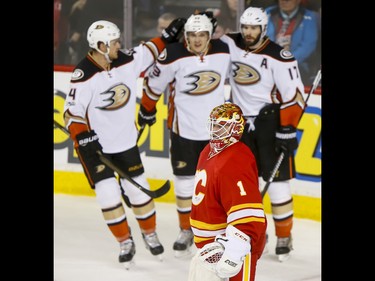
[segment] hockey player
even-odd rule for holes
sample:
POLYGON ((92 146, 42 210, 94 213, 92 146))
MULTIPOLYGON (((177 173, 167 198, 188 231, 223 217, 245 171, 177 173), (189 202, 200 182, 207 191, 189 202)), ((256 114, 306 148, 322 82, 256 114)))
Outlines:
POLYGON ((144 124, 153 125, 156 121, 156 103, 169 85, 169 102, 168 127, 170 131, 170 141, 171 163, 174 176, 174 187, 180 231, 179 235, 173 245, 175 256, 180 257, 190 253, 190 248, 193 243, 193 234, 190 227, 189 219, 191 208, 191 201, 194 185, 194 176, 199 154, 208 142, 208 138, 205 126, 207 118, 212 108, 224 102, 224 83, 229 71, 230 62, 228 46, 218 39, 211 40, 213 30, 213 26, 207 15, 195 14, 189 17, 184 27, 184 37, 185 41, 168 45, 158 59, 154 66, 146 72, 138 120, 140 127, 144 124))
MULTIPOLYGON (((100 161, 97 152, 102 153, 139 184, 146 188, 150 188, 146 179, 137 143, 137 131, 135 120, 137 79, 142 71, 153 63, 166 44, 175 42, 186 20, 182 18, 174 20, 164 31, 163 35, 124 52, 120 51, 121 46, 119 28, 111 22, 102 20, 92 23, 87 32, 87 39, 91 49, 86 56, 77 65, 71 77, 69 93, 66 98, 64 109, 65 126, 69 131, 79 158, 91 187, 95 192, 97 200, 101 208, 105 222, 116 239, 120 244, 119 262, 128 267, 135 253, 135 247, 127 220, 125 210, 121 200, 121 190, 113 170, 100 161)), ((146 248, 150 250, 152 255, 159 255, 163 253, 164 249, 158 238, 156 231, 156 212, 153 199, 135 187, 126 180, 121 178, 120 183, 130 201, 133 212, 138 222, 146 248)))
POLYGON ((254 155, 244 143, 239 141, 243 133, 245 122, 241 110, 236 104, 225 103, 214 108, 209 116, 208 125, 210 141, 201 153, 198 161, 195 178, 195 187, 192 201, 191 224, 194 235, 194 241, 198 251, 191 261, 188 281, 198 281, 202 280, 209 281, 254 281, 257 262, 261 256, 266 242, 267 219, 264 212, 261 195, 258 186, 258 176, 257 167, 254 155))
POLYGON ((231 86, 231 100, 240 106, 243 111, 247 124, 241 140, 251 148, 257 160, 259 175, 263 180, 268 181, 280 152, 284 152, 285 156, 277 173, 269 187, 268 192, 270 198, 277 242, 275 252, 281 262, 287 259, 292 248, 293 200, 291 192, 290 181, 295 175, 294 151, 298 145, 296 134, 296 127, 305 107, 305 103, 303 98, 304 88, 296 60, 291 53, 270 40, 266 35, 268 20, 266 13, 260 8, 249 7, 243 13, 240 18, 239 32, 225 35, 220 38, 229 45, 232 64, 232 74, 229 81, 231 86))

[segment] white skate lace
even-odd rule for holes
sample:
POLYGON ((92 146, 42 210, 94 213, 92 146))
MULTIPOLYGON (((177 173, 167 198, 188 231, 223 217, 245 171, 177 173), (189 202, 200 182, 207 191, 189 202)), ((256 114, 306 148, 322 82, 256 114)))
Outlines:
POLYGON ((193 234, 191 230, 184 230, 182 229, 179 234, 177 238, 176 243, 183 244, 188 244, 192 240, 194 235, 193 234))
POLYGON ((287 238, 278 238, 277 241, 277 246, 275 247, 289 247, 290 237, 285 237, 287 238))
POLYGON ((132 249, 133 245, 133 240, 130 238, 120 243, 120 255, 125 255, 130 253, 132 249))
POLYGON ((160 246, 161 244, 157 236, 156 232, 149 234, 145 234, 144 233, 143 238, 146 243, 150 248, 154 248, 160 246))

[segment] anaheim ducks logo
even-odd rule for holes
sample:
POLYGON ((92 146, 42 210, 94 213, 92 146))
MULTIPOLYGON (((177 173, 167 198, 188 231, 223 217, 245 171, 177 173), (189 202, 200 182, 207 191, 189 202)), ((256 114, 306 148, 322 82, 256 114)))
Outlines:
POLYGON ((105 165, 101 164, 95 167, 96 172, 95 170, 96 173, 100 173, 104 171, 105 169, 105 165))
POLYGON ((192 87, 194 88, 182 92, 193 95, 202 95, 213 91, 219 86, 221 79, 221 77, 219 73, 211 71, 201 71, 186 76, 183 78, 191 78, 195 80, 194 82, 190 82, 186 84, 194 86, 192 87))
POLYGON ((183 161, 176 161, 175 164, 175 168, 177 169, 181 169, 186 167, 187 165, 187 163, 183 161))
POLYGON ((260 80, 260 76, 257 70, 246 64, 244 64, 240 62, 232 62, 232 66, 233 76, 235 82, 241 85, 250 85, 256 83, 260 80))
POLYGON ((130 91, 128 87, 126 85, 122 84, 118 84, 107 91, 100 94, 104 97, 102 101, 106 105, 95 107, 104 110, 115 110, 120 108, 127 104, 129 100, 130 96, 130 91))

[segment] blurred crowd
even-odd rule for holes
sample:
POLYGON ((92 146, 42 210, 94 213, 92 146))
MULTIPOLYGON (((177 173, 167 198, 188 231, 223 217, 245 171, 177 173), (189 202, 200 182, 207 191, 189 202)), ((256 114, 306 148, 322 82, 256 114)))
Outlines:
POLYGON ((88 50, 86 39, 86 32, 91 22, 102 19, 112 21, 120 27, 124 43, 128 38, 131 46, 123 46, 124 48, 137 45, 141 42, 156 36, 176 17, 189 17, 195 10, 204 11, 210 10, 218 20, 218 25, 213 36, 217 38, 226 33, 238 30, 238 16, 249 6, 264 8, 269 16, 269 22, 267 34, 271 39, 292 52, 298 61, 303 81, 306 85, 311 84, 321 64, 321 0, 219 0, 215 1, 193 0, 187 1, 179 0, 59 0, 54 0, 54 65, 74 65, 78 63, 78 59, 83 57, 88 50), (130 25, 131 34, 126 34, 122 31, 126 25, 130 25), (130 7, 132 10, 131 14, 126 9, 130 7), (239 7, 242 2, 245 7, 239 7))

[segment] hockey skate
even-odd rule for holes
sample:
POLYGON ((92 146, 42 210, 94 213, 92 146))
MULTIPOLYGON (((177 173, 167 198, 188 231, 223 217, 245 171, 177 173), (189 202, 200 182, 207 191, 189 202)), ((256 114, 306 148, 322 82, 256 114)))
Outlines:
POLYGON ((119 262, 122 263, 127 270, 131 267, 132 264, 134 264, 133 258, 135 254, 135 245, 133 240, 132 237, 131 237, 126 240, 120 243, 120 247, 119 262))
POLYGON ((174 255, 177 258, 185 257, 186 256, 191 255, 191 247, 193 243, 194 234, 193 233, 191 229, 186 230, 182 229, 181 229, 176 241, 175 241, 173 245, 174 255))
POLYGON ((290 237, 280 238, 278 236, 277 241, 277 243, 275 251, 279 261, 282 262, 283 262, 289 259, 290 257, 290 251, 293 250, 292 243, 292 236, 288 236, 290 237))
POLYGON ((164 251, 164 249, 157 236, 156 232, 155 232, 148 234, 143 234, 142 232, 142 236, 145 243, 146 249, 150 250, 151 254, 155 256, 161 261, 163 260, 163 258, 162 254, 164 251))

